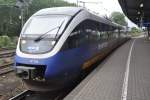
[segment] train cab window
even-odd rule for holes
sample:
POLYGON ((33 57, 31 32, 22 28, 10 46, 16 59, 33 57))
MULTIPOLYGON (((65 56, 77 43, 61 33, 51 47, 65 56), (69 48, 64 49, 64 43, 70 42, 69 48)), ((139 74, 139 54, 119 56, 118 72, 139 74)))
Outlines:
POLYGON ((78 30, 75 30, 77 31, 72 32, 68 39, 68 47, 70 48, 74 48, 78 47, 79 43, 80 33, 82 31, 78 30))
POLYGON ((76 48, 84 45, 88 43, 88 34, 86 34, 84 24, 85 26, 85 22, 83 22, 79 24, 72 32, 68 38, 67 42, 68 40, 68 47, 71 48, 76 48))
POLYGON ((70 34, 63 46, 62 49, 63 50, 71 49, 76 48, 80 46, 85 43, 85 36, 86 38, 85 33, 83 27, 84 29, 83 24, 84 23, 82 23, 78 25, 70 34))

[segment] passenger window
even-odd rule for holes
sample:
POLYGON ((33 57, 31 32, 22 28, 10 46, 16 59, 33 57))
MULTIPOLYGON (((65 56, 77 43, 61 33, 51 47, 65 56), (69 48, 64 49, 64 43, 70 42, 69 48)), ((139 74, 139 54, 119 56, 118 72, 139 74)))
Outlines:
POLYGON ((112 28, 114 27, 110 27, 110 26, 103 23, 99 23, 95 21, 91 20, 87 20, 82 22, 81 22, 71 33, 67 40, 66 41, 63 47, 64 49, 68 49, 77 48, 81 46, 83 46, 90 43, 103 42, 107 40, 112 38, 114 34, 113 34, 112 30, 113 30, 112 28))

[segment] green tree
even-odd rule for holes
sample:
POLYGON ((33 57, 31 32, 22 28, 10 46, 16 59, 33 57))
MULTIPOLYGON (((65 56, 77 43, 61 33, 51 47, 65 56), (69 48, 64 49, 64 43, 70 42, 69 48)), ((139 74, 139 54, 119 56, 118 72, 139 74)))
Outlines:
POLYGON ((16 0, 0 0, 0 4, 15 4, 16 2, 16 0))
POLYGON ((135 27, 132 27, 131 30, 132 33, 140 33, 141 31, 141 30, 135 27))
MULTIPOLYGON (((21 13, 21 10, 20 9, 15 7, 16 1, 17 0, 0 0, 0 23, 1 21, 0 26, 0 35, 16 36, 20 34, 21 28, 21 19, 20 21, 19 17, 21 13)), ((28 8, 27 6, 24 11, 24 20, 26 21, 32 14, 41 9, 46 8, 54 7, 65 6, 76 6, 75 4, 66 2, 67 1, 59 0, 32 0, 32 4, 30 4, 28 8)))
POLYGON ((124 14, 123 14, 119 12, 113 12, 111 15, 112 22, 113 20, 114 22, 124 26, 127 26, 128 24, 125 19, 125 18, 124 14))
POLYGON ((131 30, 130 34, 133 36, 137 36, 141 35, 141 30, 135 27, 132 27, 131 30))

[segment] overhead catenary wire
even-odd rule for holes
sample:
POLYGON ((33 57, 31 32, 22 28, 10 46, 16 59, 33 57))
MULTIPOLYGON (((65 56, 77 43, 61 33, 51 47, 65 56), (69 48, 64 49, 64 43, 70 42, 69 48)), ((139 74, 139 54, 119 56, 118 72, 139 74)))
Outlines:
MULTIPOLYGON (((97 6, 103 10, 103 11, 108 12, 103 15, 107 15, 107 13, 110 14, 110 12, 107 8, 103 6, 103 2, 100 1, 96 2, 92 1, 94 2, 90 1, 92 2, 88 1, 84 1, 78 0, 76 1, 77 5, 78 6, 79 6, 89 9, 86 5, 86 4, 90 4, 99 5, 97 6)), ((93 12, 97 14, 99 14, 99 12, 98 11, 94 11, 90 10, 93 12)))

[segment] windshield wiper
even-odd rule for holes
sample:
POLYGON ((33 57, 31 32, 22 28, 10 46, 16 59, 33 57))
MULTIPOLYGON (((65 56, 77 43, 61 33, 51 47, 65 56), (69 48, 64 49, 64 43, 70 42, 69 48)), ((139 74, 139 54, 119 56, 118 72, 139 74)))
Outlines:
POLYGON ((63 20, 59 28, 58 29, 57 34, 56 32, 55 39, 57 36, 59 31, 63 24, 65 20, 63 20))
POLYGON ((42 40, 43 38, 44 40, 45 35, 48 35, 46 34, 56 29, 58 29, 57 34, 56 32, 55 39, 59 31, 65 20, 63 20, 60 26, 58 26, 48 31, 41 35, 33 41, 38 42, 42 40))
POLYGON ((36 42, 38 42, 42 40, 46 34, 60 27, 58 26, 50 30, 39 36, 39 37, 34 40, 36 42))

